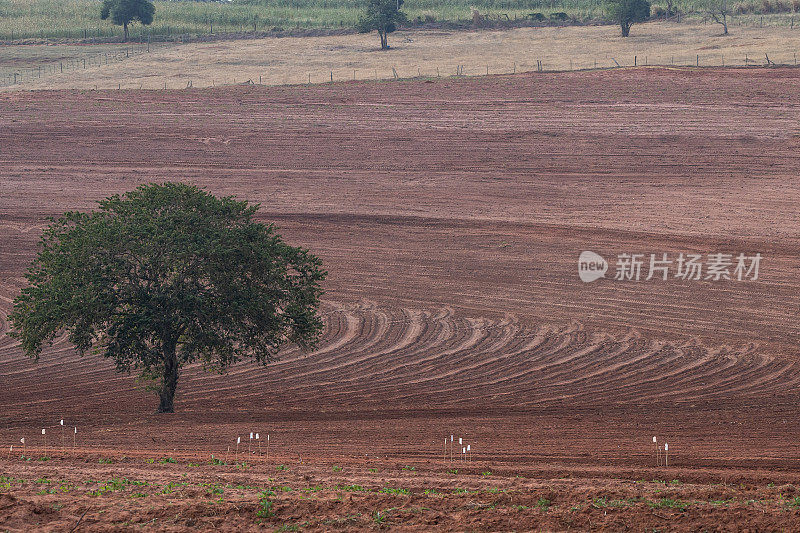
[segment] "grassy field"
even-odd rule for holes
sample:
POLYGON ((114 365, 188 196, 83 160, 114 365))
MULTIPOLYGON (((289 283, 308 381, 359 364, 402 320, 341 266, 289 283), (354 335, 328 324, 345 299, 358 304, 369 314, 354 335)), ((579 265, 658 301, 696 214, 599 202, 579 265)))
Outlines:
POLYGON ((390 37, 391 50, 381 53, 376 35, 359 34, 315 37, 291 37, 152 45, 150 53, 141 45, 126 47, 118 45, 57 47, 38 45, 0 47, 0 76, 0 85, 6 89, 123 88, 170 88, 203 87, 248 82, 276 85, 337 81, 356 79, 383 79, 401 77, 454 75, 458 66, 465 75, 498 74, 535 70, 539 59, 545 70, 564 70, 639 65, 740 65, 763 65, 766 53, 776 63, 795 64, 800 48, 800 30, 785 28, 731 27, 731 34, 724 38, 716 25, 664 23, 660 22, 635 25, 629 38, 620 37, 618 28, 611 26, 588 26, 529 28, 495 31, 462 31, 422 30, 397 32, 390 37), (17 84, 12 86, 8 74, 12 70, 21 74, 17 84), (64 72, 59 71, 61 62, 66 62, 64 72), (88 58, 87 66, 83 69, 83 58, 88 58), (65 55, 54 62, 61 51, 65 55))
MULTIPOLYGON (((213 28, 215 33, 266 31, 273 29, 353 28, 363 10, 364 0, 240 0, 230 3, 179 1, 156 1, 155 23, 148 27, 134 24, 130 30, 134 39, 147 35, 170 36, 182 34, 209 34, 213 28)), ((0 0, 0 40, 59 38, 75 39, 92 38, 106 39, 121 36, 121 28, 99 19, 100 6, 96 0, 0 0)), ((598 0, 407 0, 403 9, 413 21, 471 21, 473 8, 493 20, 514 20, 535 12, 547 15, 556 12, 564 12, 577 21, 601 20, 605 15, 604 2, 598 0)), ((760 12, 764 10, 761 0, 744 0, 736 5, 747 6, 748 14, 738 17, 745 24, 762 24, 760 12)), ((790 14, 766 14, 763 25, 791 25, 790 14)), ((771 0, 769 11, 792 9, 791 0, 779 0, 779 7, 771 0)), ((683 0, 675 3, 684 12, 691 12, 697 2, 683 0)))

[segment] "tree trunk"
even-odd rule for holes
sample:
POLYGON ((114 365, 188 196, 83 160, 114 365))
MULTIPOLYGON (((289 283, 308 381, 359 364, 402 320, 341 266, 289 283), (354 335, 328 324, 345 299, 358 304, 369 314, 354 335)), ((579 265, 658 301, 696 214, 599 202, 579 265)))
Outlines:
POLYGON ((159 394, 160 398, 160 404, 158 410, 159 413, 174 413, 174 395, 176 390, 178 378, 178 363, 175 343, 165 343, 163 348, 164 364, 164 371, 161 390, 159 394))
POLYGON ((127 42, 128 40, 129 33, 128 30, 128 24, 126 23, 125 22, 123 26, 124 30, 124 41, 127 42))
POLYGON ((381 49, 386 50, 384 49, 388 49, 388 33, 385 31, 379 31, 380 38, 381 42, 381 49))
POLYGON ((722 24, 724 28, 723 35, 728 35, 728 28, 727 24, 726 15, 723 14, 722 24))
POLYGON ((621 26, 622 36, 624 37, 628 37, 629 35, 631 25, 627 22, 621 22, 621 26))

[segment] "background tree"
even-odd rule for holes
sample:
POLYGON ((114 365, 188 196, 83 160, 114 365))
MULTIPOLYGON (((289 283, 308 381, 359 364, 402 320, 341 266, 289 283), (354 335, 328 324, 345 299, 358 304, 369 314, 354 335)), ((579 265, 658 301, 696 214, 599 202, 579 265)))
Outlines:
POLYGON ((222 372, 232 363, 248 357, 266 365, 282 347, 292 342, 305 349, 315 346, 323 324, 317 313, 325 272, 321 268, 321 261, 305 249, 288 246, 271 226, 253 221, 258 207, 229 197, 218 198, 191 185, 167 183, 140 187, 121 196, 113 196, 99 203, 99 210, 89 213, 69 212, 51 223, 42 236, 41 249, 26 275, 29 284, 15 300, 10 319, 13 337, 20 339, 25 354, 37 359, 44 346, 64 331, 82 355, 89 351, 114 360, 118 371, 140 370, 145 377, 159 376, 159 412, 173 412, 173 401, 181 366, 199 360, 206 369, 222 372))
POLYGON ((150 25, 153 21, 155 10, 154 4, 147 0, 104 0, 101 9, 101 19, 106 21, 110 17, 113 24, 123 26, 124 30, 124 40, 127 41, 129 36, 128 25, 134 21, 138 21, 144 25, 150 25))
POLYGON ((407 16, 399 10, 403 4, 403 0, 368 0, 368 3, 365 15, 359 20, 359 30, 363 33, 367 33, 373 30, 377 30, 380 38, 382 50, 388 49, 388 34, 395 31, 398 25, 408 22, 407 16))
POLYGON ((619 24, 621 28, 623 37, 628 37, 631 27, 634 23, 644 21, 649 18, 651 6, 647 0, 610 0, 608 7, 609 13, 613 20, 619 24))
POLYGON ((723 35, 728 35, 727 17, 731 15, 731 11, 728 0, 704 0, 703 5, 703 10, 708 18, 709 18, 714 22, 723 26, 723 35))

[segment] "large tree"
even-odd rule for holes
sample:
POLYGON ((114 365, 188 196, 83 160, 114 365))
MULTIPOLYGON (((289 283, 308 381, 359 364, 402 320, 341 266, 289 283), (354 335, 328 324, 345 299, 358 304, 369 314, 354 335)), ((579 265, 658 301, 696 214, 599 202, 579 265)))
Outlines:
POLYGON ((381 49, 388 49, 388 34, 395 31, 398 25, 405 23, 408 20, 406 16, 400 9, 403 4, 403 0, 368 0, 368 2, 365 15, 359 20, 359 30, 365 34, 376 29, 380 37, 381 49))
POLYGON ((116 195, 99 202, 99 209, 92 212, 68 212, 51 222, 41 238, 41 249, 26 274, 28 285, 15 300, 10 318, 12 336, 19 339, 26 354, 37 359, 44 346, 64 332, 82 355, 88 352, 114 359, 118 371, 140 370, 145 377, 155 378, 160 398, 158 412, 172 412, 180 367, 199 360, 206 369, 222 372, 233 363, 248 357, 266 365, 284 345, 294 343, 305 349, 315 346, 323 325, 317 313, 325 274, 319 259, 304 249, 287 245, 271 226, 253 220, 259 206, 227 197, 219 198, 194 186, 172 183, 144 185, 122 196, 116 195))
POLYGON ((651 6, 647 0, 610 0, 608 4, 608 11, 613 20, 621 26, 622 37, 628 37, 631 27, 634 23, 646 21, 649 18, 651 6))
POLYGON ((155 10, 154 4, 147 0, 104 0, 101 9, 101 19, 106 20, 110 18, 113 24, 123 26, 124 30, 124 38, 127 42, 129 35, 128 24, 138 21, 144 25, 150 25, 153 21, 155 10))

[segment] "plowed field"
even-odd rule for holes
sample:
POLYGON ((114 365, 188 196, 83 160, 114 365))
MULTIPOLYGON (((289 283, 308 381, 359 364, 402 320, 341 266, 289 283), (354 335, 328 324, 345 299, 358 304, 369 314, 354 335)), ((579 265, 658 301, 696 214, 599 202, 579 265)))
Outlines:
POLYGON ((800 528, 794 484, 800 484, 798 316, 800 305, 800 70, 794 69, 645 69, 297 87, 235 87, 178 91, 20 92, 0 93, 0 330, 7 331, 6 317, 48 216, 93 207, 99 199, 149 181, 185 180, 219 193, 261 203, 260 217, 275 223, 288 241, 319 253, 330 273, 323 310, 327 329, 313 354, 289 350, 272 366, 237 365, 224 377, 189 367, 180 378, 175 415, 155 415, 156 396, 106 362, 76 356, 64 339, 56 341, 37 364, 25 358, 12 338, 0 337, 0 440, 15 450, 0 460, 7 487, 0 483, 0 528, 71 528, 84 513, 79 529, 303 526, 314 529, 402 526, 412 529, 727 529, 746 522, 761 529, 800 528), (613 261, 619 253, 762 254, 758 280, 689 281, 680 279, 580 282, 576 259, 586 249, 613 261), (453 433, 472 445, 472 463, 445 460, 444 439, 453 433), (270 456, 246 453, 251 430, 270 435, 270 456), (670 444, 669 467, 657 467, 652 435, 670 444), (274 516, 256 518, 261 491, 271 487, 274 516), (26 461, 20 459, 19 438, 26 437, 26 461), (170 497, 168 482, 185 483, 170 497), (229 465, 209 465, 211 453, 229 465))

